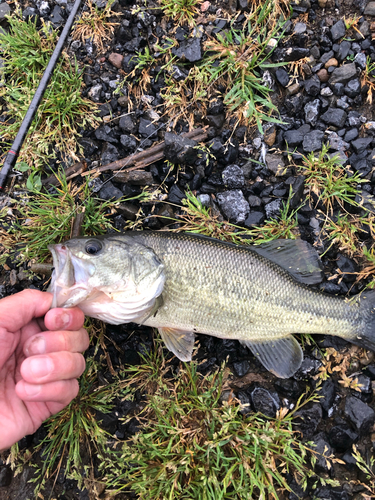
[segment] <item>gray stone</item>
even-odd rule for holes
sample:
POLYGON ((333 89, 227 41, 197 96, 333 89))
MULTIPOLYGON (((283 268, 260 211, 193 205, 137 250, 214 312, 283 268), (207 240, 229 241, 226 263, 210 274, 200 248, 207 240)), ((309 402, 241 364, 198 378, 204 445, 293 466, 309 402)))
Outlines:
POLYGON ((122 116, 119 121, 119 126, 123 131, 128 133, 131 134, 137 131, 137 126, 133 119, 131 115, 127 114, 127 115, 122 116))
POLYGON ((326 87, 321 90, 320 95, 322 95, 324 97, 331 97, 333 95, 333 91, 328 87, 326 87))
POLYGON ((263 212, 257 211, 252 211, 246 219, 244 223, 245 226, 249 228, 259 227, 263 224, 265 220, 265 216, 263 212))
POLYGON ((368 3, 364 11, 364 15, 375 16, 375 2, 373 1, 368 3))
POLYGON ((6 3, 4 2, 0 4, 0 20, 4 19, 6 15, 10 14, 11 10, 10 6, 6 3))
POLYGON ((343 40, 339 45, 339 49, 336 55, 336 57, 341 63, 344 59, 345 60, 349 53, 349 51, 351 47, 351 43, 347 41, 343 40))
POLYGON ((353 396, 349 396, 346 400, 345 408, 344 412, 359 434, 363 435, 370 431, 370 429, 373 424, 375 420, 375 414, 373 410, 368 405, 357 398, 353 396))
POLYGON ((112 144, 108 143, 105 146, 105 147, 104 151, 101 156, 101 163, 103 166, 118 160, 119 158, 119 153, 118 149, 112 144))
POLYGON ((199 152, 197 148, 197 142, 193 140, 168 132, 167 132, 164 139, 165 141, 164 154, 168 161, 175 164, 186 164, 190 165, 194 164, 198 157, 199 152))
POLYGON ((344 22, 341 18, 339 21, 334 24, 331 28, 331 33, 332 39, 334 42, 345 36, 346 32, 346 27, 344 22))
POLYGON ((172 53, 178 57, 179 59, 186 60, 190 62, 195 62, 201 60, 202 58, 201 42, 200 38, 189 38, 180 42, 179 48, 172 49, 172 53))
POLYGON ((320 150, 322 147, 322 143, 324 136, 324 132, 317 130, 315 130, 305 135, 303 142, 303 148, 304 152, 310 152, 320 150))
POLYGON ((98 84, 94 86, 88 91, 88 96, 91 100, 95 102, 99 102, 100 100, 101 93, 102 89, 102 85, 100 84, 98 84))
POLYGON ((100 198, 104 200, 110 200, 114 198, 117 199, 121 198, 123 195, 122 191, 114 186, 111 181, 107 181, 100 190, 99 195, 100 198))
POLYGON ((288 87, 287 86, 289 82, 289 75, 287 71, 283 68, 278 68, 276 71, 276 78, 279 83, 284 87, 288 87))
POLYGON ((139 127, 138 131, 141 136, 150 139, 157 139, 157 129, 153 123, 149 120, 143 119, 145 118, 140 118, 139 127))
POLYGON ((321 117, 322 120, 326 123, 341 128, 344 126, 347 117, 347 113, 344 110, 335 108, 329 108, 321 117))
POLYGON ((348 97, 353 98, 354 98, 360 94, 361 90, 361 85, 360 80, 356 78, 351 80, 345 85, 345 92, 348 97))
POLYGON ((268 169, 276 176, 281 176, 286 175, 286 169, 284 160, 282 155, 278 154, 266 154, 265 159, 266 164, 268 169))
POLYGON ((135 138, 129 135, 128 135, 125 134, 120 136, 120 141, 123 147, 128 151, 133 152, 136 150, 137 146, 137 142, 135 138))
POLYGON ((357 138, 359 133, 358 134, 358 130, 356 128, 352 128, 346 132, 344 137, 344 141, 349 142, 350 142, 357 138))
POLYGON ((359 154, 365 151, 369 146, 373 140, 373 138, 371 137, 368 137, 364 138, 360 138, 353 141, 351 142, 352 146, 357 154, 359 154))
POLYGON ((225 217, 236 224, 244 222, 246 218, 250 211, 250 207, 243 194, 241 190, 232 190, 216 194, 217 201, 225 217))
POLYGON ((230 189, 236 189, 244 187, 245 183, 245 177, 242 169, 237 165, 233 164, 226 167, 222 173, 222 177, 223 179, 224 185, 230 189))
POLYGON ((305 114, 305 121, 313 126, 317 125, 316 124, 319 116, 320 106, 320 99, 316 99, 306 104, 304 108, 305 114))
POLYGON ((112 129, 107 125, 101 125, 100 127, 96 129, 94 134, 95 134, 96 139, 107 142, 113 143, 117 143, 117 139, 114 137, 112 129))
POLYGON ((282 201, 281 199, 277 199, 265 205, 265 208, 267 220, 272 219, 276 219, 280 216, 280 212, 282 207, 282 201))
POLYGON ((312 449, 317 453, 316 457, 315 470, 318 472, 328 473, 332 466, 331 462, 328 458, 333 452, 332 448, 326 439, 324 433, 320 433, 314 437, 313 442, 315 445, 312 449))
POLYGON ((341 83, 346 83, 350 80, 357 75, 357 70, 356 66, 354 62, 351 63, 347 64, 346 64, 336 68, 335 69, 332 73, 332 75, 329 81, 330 84, 341 83))
POLYGON ((329 142, 330 148, 338 151, 341 150, 341 151, 345 151, 349 148, 349 144, 343 140, 340 136, 334 132, 332 132, 329 136, 329 142))
POLYGON ((354 59, 354 62, 363 70, 366 68, 367 60, 366 54, 362 52, 358 52, 360 53, 357 53, 354 59))
POLYGON ((319 94, 320 90, 321 83, 319 79, 316 75, 313 75, 313 77, 305 81, 304 87, 307 94, 315 97, 319 94))
POLYGON ((307 28, 306 24, 301 22, 297 22, 294 27, 294 33, 297 34, 301 34, 306 32, 307 28))

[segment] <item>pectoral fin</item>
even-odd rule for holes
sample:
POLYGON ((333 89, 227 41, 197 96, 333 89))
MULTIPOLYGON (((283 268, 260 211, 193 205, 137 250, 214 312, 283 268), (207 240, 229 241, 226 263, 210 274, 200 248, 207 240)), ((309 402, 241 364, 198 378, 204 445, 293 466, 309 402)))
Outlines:
POLYGON ((303 358, 303 353, 298 341, 292 336, 290 336, 285 338, 262 342, 241 341, 242 344, 247 346, 263 365, 268 370, 279 378, 290 378, 300 368, 303 358))
POLYGON ((190 331, 185 331, 172 328, 164 327, 159 327, 158 330, 167 348, 171 351, 182 361, 191 361, 193 348, 194 347, 195 337, 194 333, 190 331))

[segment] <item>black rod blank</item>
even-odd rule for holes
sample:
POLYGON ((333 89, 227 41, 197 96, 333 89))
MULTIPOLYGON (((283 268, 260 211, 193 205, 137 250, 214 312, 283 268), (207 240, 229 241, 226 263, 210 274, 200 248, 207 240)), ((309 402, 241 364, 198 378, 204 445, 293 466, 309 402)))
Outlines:
POLYGON ((64 28, 60 36, 53 53, 45 70, 39 84, 13 143, 6 157, 2 168, 0 172, 0 190, 4 189, 8 175, 14 165, 27 133, 33 119, 37 110, 60 55, 72 25, 77 12, 80 6, 82 0, 75 0, 72 10, 67 20, 64 28))

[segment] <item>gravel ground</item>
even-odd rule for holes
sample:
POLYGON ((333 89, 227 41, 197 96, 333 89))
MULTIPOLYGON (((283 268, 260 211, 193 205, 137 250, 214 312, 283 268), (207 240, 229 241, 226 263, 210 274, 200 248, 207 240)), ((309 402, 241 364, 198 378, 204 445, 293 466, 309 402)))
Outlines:
MULTIPOLYGON (((91 183, 92 192, 103 200, 138 195, 145 186, 162 186, 158 199, 141 205, 144 216, 136 227, 147 229, 161 229, 178 214, 187 189, 192 190, 204 204, 232 223, 251 229, 279 216, 291 186, 293 193, 291 209, 302 206, 298 212, 298 234, 324 254, 325 278, 318 287, 328 293, 354 295, 364 288, 365 282, 354 283, 359 264, 334 245, 327 251, 330 243, 321 238, 322 225, 321 205, 307 199, 305 179, 296 168, 304 154, 320 150, 328 141, 330 154, 339 153, 343 167, 349 165, 351 173, 358 172, 370 182, 360 185, 364 205, 374 213, 375 118, 373 108, 366 100, 369 88, 360 82, 367 56, 375 63, 375 2, 340 0, 303 0, 292 4, 294 13, 282 40, 271 57, 274 62, 301 62, 301 75, 294 77, 290 65, 271 70, 265 77, 274 90, 272 97, 279 110, 283 124, 268 124, 262 136, 256 127, 239 126, 233 131, 235 122, 219 94, 202 112, 194 111, 194 127, 207 127, 205 143, 210 146, 211 156, 198 158, 194 153, 195 143, 177 136, 190 130, 183 114, 179 116, 171 134, 169 115, 164 115, 163 82, 170 76, 158 65, 150 70, 150 83, 139 99, 125 90, 116 94, 119 83, 136 66, 135 53, 148 47, 157 59, 155 44, 163 45, 169 36, 178 42, 173 50, 176 60, 173 77, 177 80, 186 78, 188 70, 203 58, 203 41, 228 28, 228 12, 240 24, 247 9, 246 1, 207 2, 199 15, 198 29, 180 27, 164 18, 158 5, 153 3, 134 5, 125 0, 114 3, 113 10, 120 13, 112 42, 105 43, 105 52, 98 54, 92 42, 71 41, 69 49, 84 68, 84 95, 99 104, 102 122, 96 130, 83 130, 80 142, 89 169, 96 169, 165 140, 164 156, 172 163, 184 163, 183 169, 172 168, 161 159, 139 171, 117 176, 105 171, 91 183), (347 38, 343 18, 359 16, 357 27, 347 38)), ((314 441, 317 449, 342 460, 329 466, 321 459, 315 467, 323 476, 340 480, 340 487, 322 486, 302 492, 289 478, 295 491, 284 498, 313 498, 339 500, 370 498, 364 490, 365 475, 356 467, 351 451, 354 442, 367 462, 372 455, 375 443, 374 420, 375 361, 373 353, 366 353, 340 339, 316 335, 317 346, 334 349, 352 361, 346 374, 357 374, 360 390, 351 389, 339 383, 339 372, 330 373, 322 385, 320 401, 299 410, 299 425, 304 440, 314 441)), ((233 374, 232 386, 241 403, 249 403, 251 409, 273 417, 281 406, 291 407, 305 390, 316 385, 316 376, 323 363, 321 352, 313 345, 304 345, 305 359, 301 368, 292 379, 277 379, 261 367, 248 350, 235 341, 199 336, 198 360, 205 360, 200 370, 207 373, 227 359, 233 374)), ((152 332, 149 328, 124 325, 120 327, 107 326, 107 333, 121 350, 121 355, 110 342, 107 347, 114 369, 125 363, 138 364, 142 344, 152 350, 152 332)), ((17 476, 0 460, 0 499, 30 498, 33 486, 26 484, 32 473, 28 466, 17 476)), ((56 28, 64 23, 70 4, 60 0, 29 2, 22 7, 24 17, 31 16, 51 21, 56 28)), ((29 287, 43 288, 45 281, 34 277, 31 283, 11 258, 1 273, 0 294, 6 296, 29 287)), ((118 419, 127 413, 119 403, 112 414, 103 416, 103 428, 120 439, 126 439, 138 430, 134 418, 126 426, 118 419)), ((60 473, 53 498, 90 498, 87 490, 79 490, 74 481, 66 480, 60 473)), ((112 217, 116 228, 121 229, 136 218, 140 205, 134 202, 123 204, 112 217)), ((45 434, 44 428, 20 442, 21 449, 32 448, 45 434)), ((21 194, 10 190, 7 203, 15 210, 21 194)), ((0 20, 6 30, 5 15, 14 5, 0 3, 0 20)), ((367 231, 361 234, 361 243, 370 241, 372 235, 367 231)), ((361 209, 345 206, 352 214, 361 215, 361 209)), ((338 214, 336 206, 332 218, 338 214)))

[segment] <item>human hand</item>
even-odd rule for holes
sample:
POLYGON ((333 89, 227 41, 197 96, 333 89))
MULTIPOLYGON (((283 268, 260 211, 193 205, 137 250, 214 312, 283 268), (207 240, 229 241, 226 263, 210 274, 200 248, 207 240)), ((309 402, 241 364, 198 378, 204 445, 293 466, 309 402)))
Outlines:
POLYGON ((85 370, 85 360, 81 353, 89 346, 88 333, 83 329, 84 315, 78 308, 66 309, 50 309, 52 301, 52 294, 35 290, 26 290, 0 300, 0 450, 7 448, 26 435, 34 433, 46 418, 64 408, 78 393, 78 378, 85 370))

